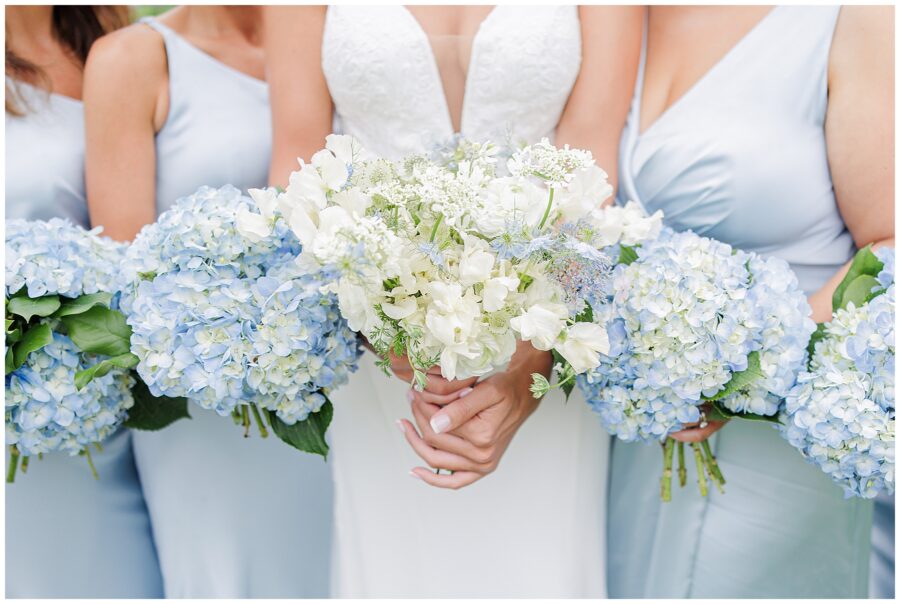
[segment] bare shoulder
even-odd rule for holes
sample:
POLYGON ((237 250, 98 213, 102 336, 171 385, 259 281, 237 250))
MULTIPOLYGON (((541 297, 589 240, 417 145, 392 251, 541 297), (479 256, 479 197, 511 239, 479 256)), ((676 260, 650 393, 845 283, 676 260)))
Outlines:
POLYGON ((894 6, 843 6, 838 19, 832 44, 829 69, 829 78, 832 83, 859 77, 893 77, 894 49, 894 6))
POLYGON ((165 79, 167 72, 167 67, 165 46, 161 35, 151 28, 143 24, 137 23, 111 33, 97 40, 91 48, 85 68, 85 77, 86 85, 90 82, 119 86, 126 84, 135 86, 138 91, 145 91, 153 88, 165 79))
POLYGON ((320 33, 324 23, 328 7, 321 5, 272 5, 264 7, 263 17, 266 28, 271 31, 290 30, 302 34, 320 33))

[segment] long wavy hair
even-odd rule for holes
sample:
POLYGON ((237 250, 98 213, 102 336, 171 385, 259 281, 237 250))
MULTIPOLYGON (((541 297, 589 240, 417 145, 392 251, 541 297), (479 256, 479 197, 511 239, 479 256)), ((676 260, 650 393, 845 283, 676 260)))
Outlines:
MULTIPOLYGON (((92 44, 103 35, 128 24, 129 20, 128 6, 96 5, 92 6, 63 5, 54 5, 52 12, 52 25, 54 37, 72 56, 83 67, 92 44)), ((8 114, 21 115, 26 111, 26 106, 14 83, 10 85, 10 80, 40 81, 48 91, 52 88, 43 70, 34 63, 15 54, 9 47, 9 32, 7 31, 5 48, 7 77, 5 109, 8 114)))

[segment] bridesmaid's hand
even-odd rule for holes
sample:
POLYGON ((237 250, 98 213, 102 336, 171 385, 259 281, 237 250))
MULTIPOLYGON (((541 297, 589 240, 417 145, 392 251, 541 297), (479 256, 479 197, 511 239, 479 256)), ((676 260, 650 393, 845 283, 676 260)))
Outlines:
POLYGON ((677 432, 673 432, 669 436, 677 441, 690 443, 693 442, 700 442, 706 440, 719 430, 726 424, 728 420, 705 420, 705 424, 703 422, 686 425, 683 429, 677 432), (704 424, 702 428, 700 424, 704 424))
POLYGON ((454 472, 448 475, 434 473, 426 468, 417 467, 411 473, 433 486, 456 489, 473 483, 494 471, 518 429, 537 407, 539 402, 530 392, 531 374, 537 372, 549 375, 552 365, 551 354, 536 350, 528 344, 520 344, 508 370, 491 376, 469 388, 445 394, 437 394, 429 390, 422 392, 410 391, 411 406, 419 431, 409 421, 401 420, 399 424, 410 445, 430 466, 454 472))

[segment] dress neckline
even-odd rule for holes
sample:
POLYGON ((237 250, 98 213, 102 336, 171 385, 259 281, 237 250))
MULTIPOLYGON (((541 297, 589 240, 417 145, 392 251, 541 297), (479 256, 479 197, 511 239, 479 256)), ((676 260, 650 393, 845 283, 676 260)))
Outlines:
MULTIPOLYGON (((427 33, 413 13, 404 5, 398 6, 411 23, 420 40, 426 49, 432 73, 432 86, 439 104, 443 109, 443 118, 447 132, 451 136, 457 132, 453 124, 449 103, 444 87, 435 52, 427 33)), ((478 68, 478 53, 481 36, 487 25, 502 6, 498 5, 493 7, 481 22, 473 35, 469 63, 465 78, 462 105, 460 115, 459 131, 464 133, 465 127, 468 101, 470 97, 469 90, 473 72, 478 68)))
POLYGON ((151 17, 147 17, 141 21, 156 25, 163 31, 167 33, 200 57, 215 65, 220 69, 245 80, 249 80, 259 86, 268 86, 267 82, 255 77, 227 64, 211 55, 190 42, 183 36, 167 25, 163 23, 158 19, 151 17))
POLYGON ((43 94, 48 96, 51 100, 56 99, 75 106, 82 107, 83 105, 83 101, 66 95, 48 90, 30 83, 24 80, 14 78, 10 76, 6 76, 8 80, 12 80, 14 82, 14 86, 22 85, 30 89, 31 94, 43 94))
POLYGON ((635 97, 635 122, 636 136, 640 138, 649 133, 688 100, 697 94, 697 89, 702 89, 705 84, 712 79, 739 55, 740 51, 753 40, 781 7, 775 5, 762 17, 723 55, 673 102, 660 113, 652 123, 644 128, 642 110, 645 74, 646 68, 648 28, 646 18, 643 35, 640 64, 635 97))

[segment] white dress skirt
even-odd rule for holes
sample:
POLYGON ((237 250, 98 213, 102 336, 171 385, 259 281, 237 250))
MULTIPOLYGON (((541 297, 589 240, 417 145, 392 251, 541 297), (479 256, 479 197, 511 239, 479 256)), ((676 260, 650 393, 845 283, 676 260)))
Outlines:
MULTIPOLYGON (((412 418, 406 395, 409 385, 375 367, 375 356, 367 351, 349 384, 333 394, 335 413, 332 428, 336 534, 332 595, 336 597, 605 597, 606 490, 609 438, 577 391, 567 402, 558 390, 545 398, 515 436, 495 473, 459 491, 437 489, 409 476, 412 467, 423 465, 394 423, 399 418, 412 418)), ((430 41, 411 13, 401 6, 379 7, 332 6, 328 9, 323 44, 323 68, 335 105, 336 131, 356 136, 369 151, 391 158, 426 151, 454 135, 430 41)), ((466 137, 503 143, 533 142, 553 134, 580 67, 582 51, 577 7, 498 7, 493 9, 474 37, 463 106, 461 132, 466 137)))

